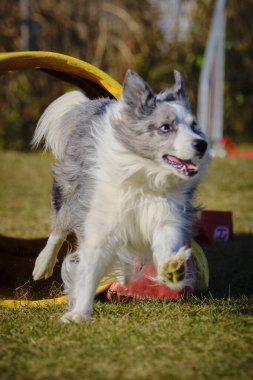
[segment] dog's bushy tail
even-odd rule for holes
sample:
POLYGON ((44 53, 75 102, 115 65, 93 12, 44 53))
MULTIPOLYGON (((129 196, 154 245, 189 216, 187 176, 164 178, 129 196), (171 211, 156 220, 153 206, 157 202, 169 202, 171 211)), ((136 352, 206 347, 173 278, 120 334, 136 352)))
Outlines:
POLYGON ((46 109, 39 120, 32 142, 32 145, 35 149, 44 140, 46 150, 51 150, 54 156, 58 159, 62 159, 70 135, 76 126, 76 121, 75 112, 78 107, 89 100, 84 94, 79 91, 72 91, 63 95, 51 103, 46 109))

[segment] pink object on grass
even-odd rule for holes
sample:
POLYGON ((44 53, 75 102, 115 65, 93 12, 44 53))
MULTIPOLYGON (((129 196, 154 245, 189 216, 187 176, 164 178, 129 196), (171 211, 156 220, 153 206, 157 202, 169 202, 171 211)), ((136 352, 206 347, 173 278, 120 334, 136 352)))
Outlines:
POLYGON ((174 290, 165 285, 160 283, 153 279, 156 275, 156 271, 154 266, 150 264, 145 265, 142 271, 141 275, 131 281, 127 289, 117 282, 113 283, 108 290, 107 294, 107 298, 112 301, 129 300, 138 301, 136 300, 153 299, 168 300, 172 299, 176 300, 187 296, 192 294, 196 288, 197 276, 196 269, 192 255, 187 262, 187 285, 184 289, 180 290, 174 290))

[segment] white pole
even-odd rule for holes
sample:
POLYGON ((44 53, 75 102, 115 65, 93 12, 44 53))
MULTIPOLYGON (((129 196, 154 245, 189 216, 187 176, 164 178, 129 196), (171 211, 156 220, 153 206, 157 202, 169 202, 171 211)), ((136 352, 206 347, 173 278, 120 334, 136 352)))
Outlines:
POLYGON ((223 100, 224 78, 224 50, 225 28, 225 0, 217 0, 215 8, 211 27, 207 44, 203 65, 200 76, 198 98, 198 117, 199 123, 203 130, 209 137, 211 142, 213 155, 223 156, 225 152, 221 145, 221 141, 223 133, 223 100))
POLYGON ((21 30, 21 43, 24 49, 25 50, 29 50, 30 33, 29 22, 29 0, 20 0, 20 10, 21 30))

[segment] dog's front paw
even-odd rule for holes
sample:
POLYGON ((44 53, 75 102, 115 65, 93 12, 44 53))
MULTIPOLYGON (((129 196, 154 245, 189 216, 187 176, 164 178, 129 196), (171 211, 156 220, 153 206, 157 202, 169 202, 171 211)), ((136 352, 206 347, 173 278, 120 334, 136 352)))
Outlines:
POLYGON ((88 321, 90 318, 90 313, 89 315, 83 314, 77 312, 71 311, 67 312, 59 319, 64 323, 68 323, 72 322, 76 323, 80 323, 84 321, 88 321))
POLYGON ((177 254, 172 256, 171 258, 158 268, 158 278, 163 282, 167 284, 170 288, 175 289, 182 289, 185 285, 186 281, 187 263, 186 263, 189 258, 191 254, 191 249, 185 247, 181 247, 177 254))
POLYGON ((35 281, 42 279, 46 279, 52 276, 54 267, 57 259, 53 259, 50 254, 49 256, 46 251, 42 251, 38 257, 35 262, 35 266, 32 274, 35 281))

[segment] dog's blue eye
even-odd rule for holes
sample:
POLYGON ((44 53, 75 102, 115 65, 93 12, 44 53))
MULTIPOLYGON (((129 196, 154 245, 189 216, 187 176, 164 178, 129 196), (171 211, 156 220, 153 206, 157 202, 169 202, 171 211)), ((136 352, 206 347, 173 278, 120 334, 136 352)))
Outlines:
POLYGON ((168 133, 170 129, 170 125, 168 124, 163 124, 163 125, 159 127, 161 128, 159 128, 161 132, 166 133, 168 133))

